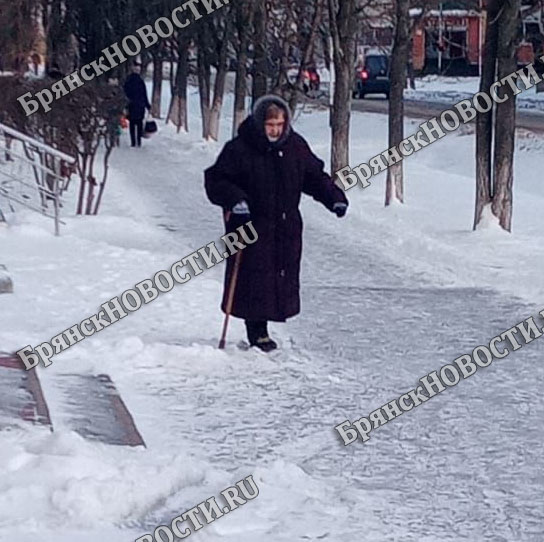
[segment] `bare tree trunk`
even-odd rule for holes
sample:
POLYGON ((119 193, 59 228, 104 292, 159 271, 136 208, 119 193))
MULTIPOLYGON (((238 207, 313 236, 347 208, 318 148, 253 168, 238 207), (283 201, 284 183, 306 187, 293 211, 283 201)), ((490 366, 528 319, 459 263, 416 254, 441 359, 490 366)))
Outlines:
POLYGON ((217 141, 219 137, 219 133, 220 119, 223 101, 227 71, 226 66, 221 68, 217 71, 214 86, 214 90, 212 104, 210 112, 209 131, 207 139, 217 141))
POLYGON ((85 177, 81 177, 80 180, 77 208, 76 213, 77 215, 81 215, 83 212, 83 206, 84 200, 87 181, 85 177))
MULTIPOLYGON (((392 54, 390 77, 391 83, 389 105, 389 148, 396 146, 404 139, 404 91, 406 83, 406 71, 408 59, 410 41, 409 34, 409 0, 396 0, 396 24, 395 39, 392 54)), ((390 165, 387 171, 385 205, 389 206, 393 200, 404 202, 403 181, 403 161, 390 165)))
POLYGON ((248 58, 247 49, 248 41, 242 47, 238 55, 235 80, 234 103, 234 108, 232 134, 235 138, 238 128, 245 118, 246 114, 246 106, 245 104, 247 92, 247 64, 248 58))
MULTIPOLYGON (((513 164, 515 148, 516 97, 513 91, 508 85, 504 85, 499 92, 500 98, 507 97, 506 101, 493 105, 494 119, 491 112, 479 116, 477 126, 477 178, 475 212, 473 229, 477 228, 481 220, 483 210, 487 205, 491 205, 491 212, 498 220, 501 227, 511 232, 512 208, 513 164)), ((488 5, 487 37, 484 52, 484 63, 480 89, 487 92, 494 81, 499 80, 516 71, 517 65, 515 56, 520 14, 520 0, 490 0, 488 5)))
POLYGON ((92 214, 92 206, 94 199, 94 192, 96 185, 97 185, 96 180, 94 177, 90 177, 88 181, 88 186, 87 201, 86 205, 85 214, 88 215, 92 214))
POLYGON ((173 57, 174 56, 172 56, 169 61, 169 77, 171 96, 175 95, 174 94, 175 80, 175 74, 174 67, 175 61, 173 57))
MULTIPOLYGON (((330 42, 328 37, 326 33, 322 33, 321 38, 321 44, 324 56, 325 66, 327 70, 331 73, 332 72, 331 59, 332 56, 331 51, 330 42)), ((324 0, 327 2, 329 0, 324 0)))
POLYGON ((289 103, 291 111, 295 111, 298 101, 299 96, 303 91, 304 69, 309 63, 313 55, 320 23, 322 19, 325 0, 317 0, 312 20, 310 32, 303 48, 301 61, 293 91, 290 96, 289 103))
POLYGON ((108 176, 109 168, 109 161, 111 154, 113 150, 113 144, 106 143, 106 150, 103 157, 103 170, 102 179, 100 184, 99 191, 94 208, 93 213, 95 215, 97 215, 99 210, 102 199, 108 176))
MULTIPOLYGON (((496 104, 494 161, 494 192, 492 207, 493 214, 497 217, 502 228, 511 232, 512 207, 513 163, 514 159, 515 143, 516 98, 510 86, 504 93, 510 97, 506 102, 496 104)), ((499 23, 497 55, 497 71, 499 80, 516 71, 517 67, 516 54, 517 31, 519 22, 520 0, 507 0, 503 5, 499 23)))
POLYGON ((239 126, 245 118, 246 112, 246 108, 245 104, 247 92, 247 73, 248 49, 252 32, 252 27, 255 10, 255 2, 244 2, 240 1, 236 7, 236 26, 238 41, 237 60, 234 95, 234 110, 233 117, 232 136, 235 137, 239 126))
POLYGON ((217 141, 219 137, 219 130, 222 106, 223 102, 227 72, 228 48, 231 36, 231 22, 232 10, 228 10, 223 16, 224 31, 219 52, 219 56, 214 85, 212 105, 210 114, 209 133, 207 138, 212 140, 217 141))
MULTIPOLYGON (((288 92, 288 77, 287 73, 288 69, 288 61, 290 46, 290 42, 287 37, 283 42, 281 49, 281 55, 275 84, 273 86, 272 93, 282 96, 284 98, 288 98, 287 94, 288 92)), ((283 36, 287 36, 287 33, 292 22, 291 11, 289 8, 284 27, 283 36)))
POLYGON ((209 131, 207 139, 217 141, 219 136, 220 119, 223 101, 227 71, 226 66, 221 66, 218 70, 216 74, 212 104, 210 112, 209 131))
POLYGON ((268 20, 269 25, 272 29, 271 33, 274 38, 271 46, 274 63, 273 78, 269 77, 269 91, 274 94, 279 95, 288 101, 290 93, 290 85, 288 77, 289 63, 289 55, 293 45, 297 44, 297 33, 301 30, 300 25, 300 17, 298 20, 296 10, 297 4, 294 2, 290 2, 285 4, 280 14, 276 14, 274 20, 270 15, 268 20), (282 39, 277 39, 278 34, 282 39))
POLYGON ((87 183, 88 187, 87 192, 87 198, 85 212, 86 216, 91 214, 93 199, 94 201, 94 191, 97 183, 94 174, 94 163, 96 155, 96 151, 98 146, 91 145, 91 153, 89 158, 88 167, 87 183))
POLYGON ((46 18, 48 24, 46 28, 47 54, 46 70, 50 71, 53 65, 57 65, 61 72, 65 73, 68 67, 68 63, 66 59, 66 52, 68 48, 68 28, 66 22, 66 7, 61 0, 51 0, 48 14, 46 18))
POLYGON ((151 115, 156 118, 160 118, 161 110, 162 82, 163 84, 163 62, 160 51, 157 51, 153 56, 153 78, 151 115))
POLYGON ((252 88, 252 98, 254 103, 260 96, 266 95, 268 89, 268 82, 267 75, 268 69, 267 46, 267 20, 266 3, 263 1, 257 3, 255 14, 255 30, 253 42, 254 44, 253 83, 252 88))
POLYGON ((177 57, 177 67, 173 92, 169 112, 167 118, 167 122, 172 122, 177 128, 178 134, 180 130, 188 132, 187 92, 188 68, 188 64, 187 60, 189 47, 191 38, 184 33, 180 33, 178 37, 177 57))
MULTIPOLYGON (((478 113, 476 121, 476 196, 473 229, 476 229, 481 219, 484 207, 490 203, 492 196, 492 173, 491 169, 493 130, 493 109, 486 113, 478 113)), ((486 31, 486 38, 483 51, 482 68, 480 83, 480 91, 488 91, 491 85, 496 79, 496 68, 498 25, 498 3, 492 0, 487 8, 486 31)))
POLYGON ((201 33, 199 36, 199 43, 197 55, 197 68, 200 105, 202 120, 202 135, 205 140, 209 136, 210 119, 210 78, 211 80, 210 66, 206 49, 206 45, 205 36, 202 35, 202 26, 201 29, 201 33))
POLYGON ((331 153, 331 172, 333 173, 349 164, 349 135, 351 112, 351 69, 347 66, 335 62, 335 76, 336 82, 334 90, 333 105, 331 115, 331 136, 332 140, 331 153))
POLYGON ((88 154, 83 153, 80 158, 78 156, 77 165, 78 172, 80 179, 80 183, 79 187, 78 200, 76 214, 81 215, 83 211, 83 205, 85 193, 86 186, 87 172, 87 165, 89 158, 88 154))
POLYGON ((355 59, 356 47, 355 37, 357 26, 356 0, 329 0, 329 16, 333 41, 333 50, 335 77, 335 84, 333 102, 331 114, 331 136, 332 140, 331 153, 331 174, 349 164, 349 141, 352 91, 353 71, 355 59))

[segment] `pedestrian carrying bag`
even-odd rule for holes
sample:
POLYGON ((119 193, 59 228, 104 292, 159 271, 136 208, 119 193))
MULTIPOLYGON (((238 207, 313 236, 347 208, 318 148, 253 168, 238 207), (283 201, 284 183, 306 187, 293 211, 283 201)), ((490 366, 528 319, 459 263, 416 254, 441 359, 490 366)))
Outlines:
POLYGON ((145 122, 144 129, 144 137, 150 138, 152 134, 157 133, 158 129, 157 123, 153 120, 148 120, 145 122))

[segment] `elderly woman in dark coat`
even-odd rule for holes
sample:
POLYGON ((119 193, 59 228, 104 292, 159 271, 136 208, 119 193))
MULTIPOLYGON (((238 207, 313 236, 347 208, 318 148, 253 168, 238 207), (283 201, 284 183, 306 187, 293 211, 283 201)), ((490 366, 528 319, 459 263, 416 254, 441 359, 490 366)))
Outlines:
MULTIPOLYGON (((282 322, 300 312, 299 277, 302 244, 302 221, 298 206, 303 193, 310 195, 339 217, 345 215, 348 203, 344 193, 323 170, 324 163, 313 154, 304 138, 292 129, 290 111, 286 102, 278 96, 265 96, 256 101, 252 115, 242 123, 235 138, 226 144, 214 165, 205 171, 205 188, 211 202, 222 207, 231 217, 227 226, 228 231, 252 219, 259 240, 244 249, 231 314, 245 320, 249 343, 265 351, 273 350, 278 345, 268 336, 267 321, 282 322)), ((222 310, 226 311, 228 291, 234 263, 231 257, 227 262, 222 310)))

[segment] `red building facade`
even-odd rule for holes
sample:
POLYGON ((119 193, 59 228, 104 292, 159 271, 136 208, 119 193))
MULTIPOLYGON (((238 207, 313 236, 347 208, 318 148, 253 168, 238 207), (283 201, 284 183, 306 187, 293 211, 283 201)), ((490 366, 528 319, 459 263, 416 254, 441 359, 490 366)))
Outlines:
POLYGON ((465 10, 450 10, 442 12, 432 11, 420 21, 414 25, 412 44, 412 61, 415 71, 439 71, 443 73, 469 71, 473 67, 477 69, 480 59, 481 44, 484 38, 483 33, 485 26, 484 16, 477 12, 465 10))
MULTIPOLYGON (((418 11, 411 12, 414 22, 412 45, 412 61, 414 69, 418 72, 437 72, 449 74, 477 74, 485 41, 486 12, 483 8, 481 11, 471 10, 456 10, 432 11, 418 22, 418 11)), ((534 62, 536 54, 543 54, 542 11, 539 4, 532 6, 523 6, 522 11, 522 39, 517 51, 518 65, 524 65, 534 62)))
MULTIPOLYGON (((486 16, 485 1, 482 1, 482 10, 451 9, 433 10, 422 15, 420 9, 413 9, 410 13, 412 21, 412 41, 411 62, 416 73, 440 73, 448 75, 478 75, 485 36, 486 16)), ((525 0, 531 4, 525 3, 522 8, 522 39, 517 51, 518 65, 525 65, 534 61, 536 56, 544 54, 544 40, 542 7, 539 1, 525 0)), ((362 56, 368 51, 379 50, 389 54, 392 48, 393 32, 390 18, 378 14, 374 17, 370 17, 360 39, 360 52, 362 56)))

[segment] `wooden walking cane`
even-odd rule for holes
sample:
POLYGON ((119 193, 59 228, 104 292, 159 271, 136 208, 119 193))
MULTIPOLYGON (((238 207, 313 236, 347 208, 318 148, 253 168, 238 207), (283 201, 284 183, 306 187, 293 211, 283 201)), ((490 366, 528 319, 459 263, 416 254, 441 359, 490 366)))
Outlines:
MULTIPOLYGON (((225 315, 222 333, 218 348, 220 349, 224 349, 226 344, 226 337, 230 315, 232 311, 234 297, 241 260, 242 252, 238 251, 235 258, 234 268, 229 285, 225 315)), ((226 224, 230 217, 231 212, 229 211, 224 216, 226 224)))

